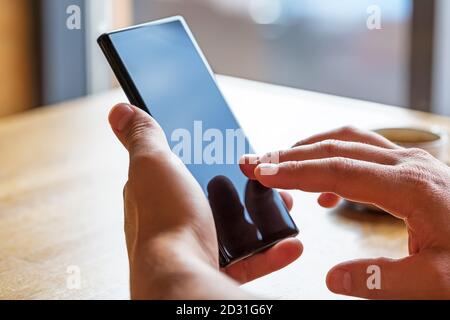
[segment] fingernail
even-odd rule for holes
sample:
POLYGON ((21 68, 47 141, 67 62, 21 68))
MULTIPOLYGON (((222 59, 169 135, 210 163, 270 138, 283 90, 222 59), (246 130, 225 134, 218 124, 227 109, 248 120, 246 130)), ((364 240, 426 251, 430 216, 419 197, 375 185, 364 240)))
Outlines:
POLYGON ((260 175, 274 175, 278 173, 279 168, 278 164, 272 163, 262 163, 257 166, 257 170, 259 170, 260 175))
POLYGON ((119 104, 114 107, 111 111, 109 117, 110 123, 113 129, 118 131, 122 131, 128 124, 134 115, 134 111, 129 104, 119 104))
POLYGON ((331 274, 328 282, 329 288, 332 291, 339 294, 350 294, 352 289, 352 281, 351 274, 347 271, 343 269, 335 269, 331 274))
POLYGON ((259 162, 259 156, 258 156, 254 154, 246 154, 242 156, 241 161, 242 164, 258 164, 259 162))

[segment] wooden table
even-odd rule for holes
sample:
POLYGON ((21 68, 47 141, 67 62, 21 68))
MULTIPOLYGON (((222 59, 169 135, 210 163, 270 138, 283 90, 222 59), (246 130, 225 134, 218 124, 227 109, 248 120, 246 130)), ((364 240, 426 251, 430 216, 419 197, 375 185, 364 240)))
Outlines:
MULTIPOLYGON (((127 174, 127 155, 111 132, 107 123, 107 116, 112 104, 126 100, 119 89, 104 94, 39 109, 0 120, 0 299, 128 299, 128 270, 123 229, 122 190, 127 174)), ((330 293, 325 286, 325 273, 335 264, 349 259, 380 256, 401 257, 407 253, 407 238, 403 223, 385 215, 359 212, 346 208, 329 211, 316 205, 316 195, 294 192, 295 204, 293 215, 301 231, 299 236, 305 245, 304 254, 297 262, 281 271, 243 286, 252 292, 270 297, 303 299, 342 298, 330 293)), ((219 76, 219 83, 230 104, 257 150, 263 151, 290 146, 299 139, 314 133, 349 124, 369 129, 386 126, 418 125, 423 126, 438 125, 450 131, 450 119, 371 103, 219 76)))

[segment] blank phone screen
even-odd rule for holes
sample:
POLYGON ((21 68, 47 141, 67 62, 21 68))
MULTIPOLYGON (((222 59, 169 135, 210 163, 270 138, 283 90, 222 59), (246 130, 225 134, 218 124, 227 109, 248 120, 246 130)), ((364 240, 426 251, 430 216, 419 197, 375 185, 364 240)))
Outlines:
POLYGON ((255 181, 248 180, 241 172, 238 161, 241 155, 254 152, 217 86, 211 71, 182 20, 175 19, 167 22, 148 24, 109 34, 110 39, 117 54, 128 73, 144 104, 139 106, 147 111, 158 121, 165 132, 172 150, 181 158, 203 189, 210 203, 213 212, 221 253, 221 263, 225 264, 249 255, 279 240, 297 234, 297 229, 282 201, 277 191, 265 187, 255 181))

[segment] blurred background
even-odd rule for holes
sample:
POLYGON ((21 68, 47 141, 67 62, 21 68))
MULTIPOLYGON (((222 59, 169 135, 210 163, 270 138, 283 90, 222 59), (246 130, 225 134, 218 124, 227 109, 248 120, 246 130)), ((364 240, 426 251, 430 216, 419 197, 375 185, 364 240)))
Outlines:
POLYGON ((106 31, 173 15, 183 15, 186 19, 215 72, 250 79, 443 114, 450 115, 450 16, 450 1, 445 0, 184 0, 0 0, 0 117, 34 108, 104 91, 116 85, 109 69, 95 41, 100 34, 106 31), (381 29, 370 30, 366 22, 374 13, 373 8, 379 8, 381 29), (77 18, 79 8, 80 27, 68 28, 68 18, 77 18))

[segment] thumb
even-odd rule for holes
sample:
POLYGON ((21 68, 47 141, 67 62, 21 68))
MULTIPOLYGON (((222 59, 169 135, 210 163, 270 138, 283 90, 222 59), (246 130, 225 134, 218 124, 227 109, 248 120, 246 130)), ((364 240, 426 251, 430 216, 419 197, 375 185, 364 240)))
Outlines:
POLYGON ((168 144, 163 131, 157 122, 149 115, 140 109, 125 103, 120 103, 113 107, 109 115, 109 122, 115 134, 128 151, 131 158, 142 156, 148 156, 154 154, 159 154, 170 151, 168 144))
POLYGON ((327 276, 327 286, 333 293, 370 299, 426 299, 441 298, 447 294, 444 281, 447 267, 439 257, 439 256, 432 253, 422 253, 397 260, 388 259, 384 258, 360 260, 351 261, 340 264, 331 269, 327 276))

